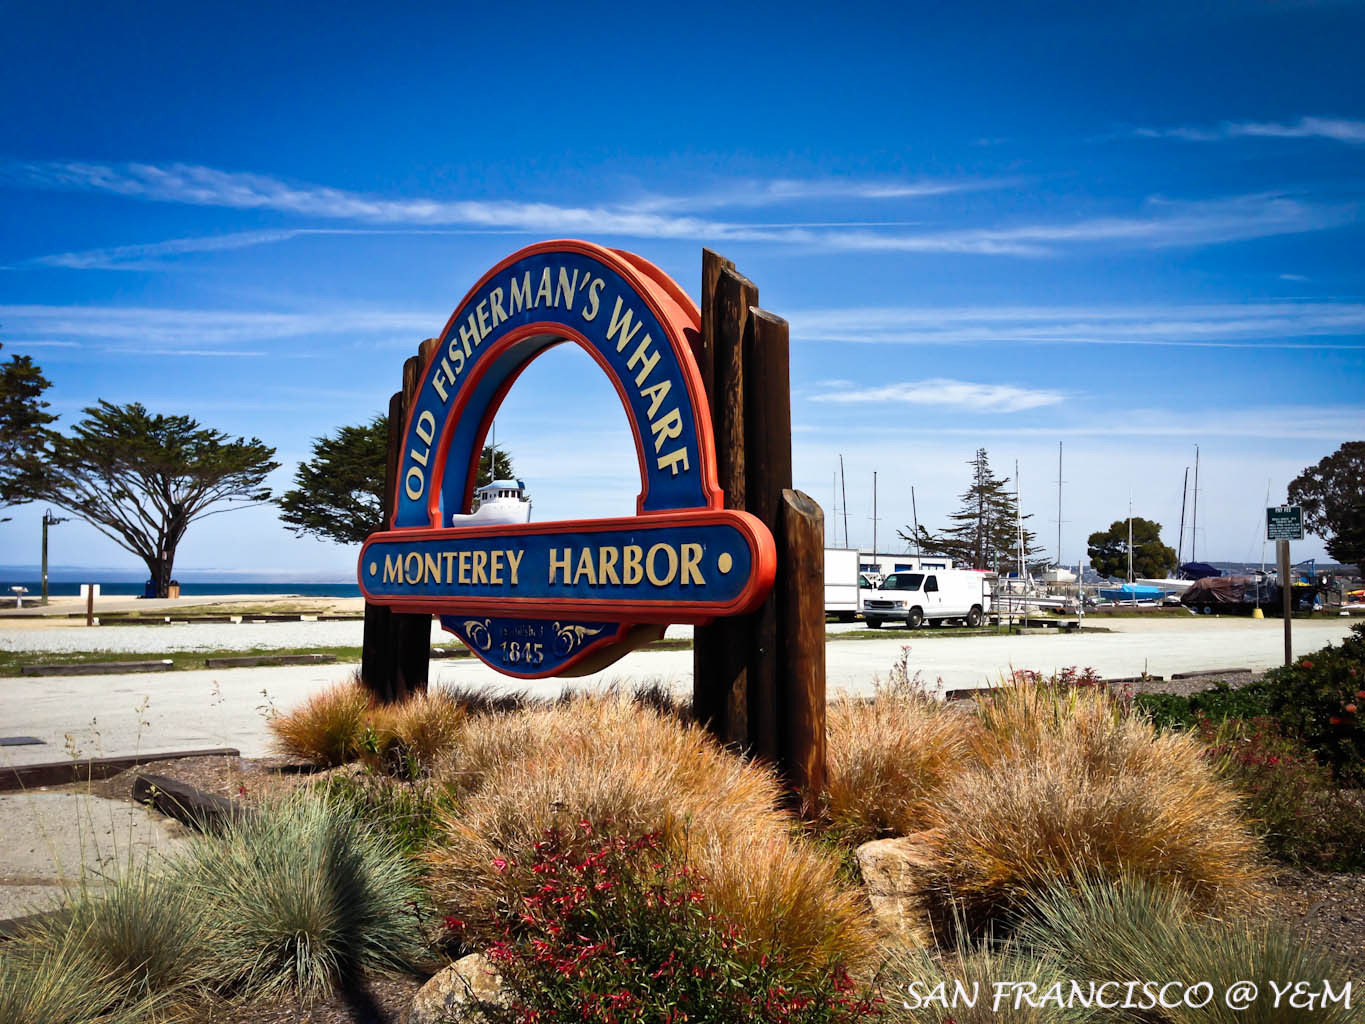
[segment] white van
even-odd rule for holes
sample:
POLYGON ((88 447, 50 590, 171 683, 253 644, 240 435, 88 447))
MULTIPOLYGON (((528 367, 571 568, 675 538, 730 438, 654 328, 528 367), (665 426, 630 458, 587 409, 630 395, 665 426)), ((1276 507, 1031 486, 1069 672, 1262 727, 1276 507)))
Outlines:
POLYGON ((904 621, 912 629, 927 621, 934 627, 946 620, 960 620, 970 627, 980 627, 990 609, 990 592, 985 574, 974 570, 943 569, 937 570, 894 572, 886 577, 880 589, 866 595, 863 604, 864 619, 869 627, 878 628, 886 621, 904 621))

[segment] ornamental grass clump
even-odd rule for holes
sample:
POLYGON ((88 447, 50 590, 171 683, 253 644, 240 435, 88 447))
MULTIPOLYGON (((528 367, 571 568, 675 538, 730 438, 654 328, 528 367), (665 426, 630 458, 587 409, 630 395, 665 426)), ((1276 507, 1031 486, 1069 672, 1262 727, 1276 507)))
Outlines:
MULTIPOLYGON (((1075 978, 1127 982, 1179 983, 1179 991, 1191 990, 1190 1002, 1198 1004, 1208 996, 1207 1006, 1189 1006, 1167 993, 1167 1002, 1179 1001, 1176 1007, 1151 1006, 1127 1010, 1116 1019, 1169 1022, 1173 1024, 1344 1024, 1358 1019, 1358 1004, 1353 1011, 1340 997, 1346 989, 1347 973, 1280 922, 1239 915, 1224 921, 1205 916, 1180 891, 1126 875, 1103 883, 1080 879, 1034 893, 1023 910, 1017 940, 1060 964, 1075 978), (1255 983, 1259 996, 1247 1005, 1228 1005, 1229 988, 1242 980, 1255 983), (1312 1009, 1291 1006, 1287 990, 1302 981, 1317 997, 1312 1009), (1339 998, 1322 1000, 1329 990, 1339 998), (1276 1006, 1276 986, 1283 992, 1276 1006), (1208 989, 1193 990, 1201 982, 1208 989)), ((1154 1002, 1139 990, 1134 1002, 1154 1002)))
POLYGON ((0 1020, 8 1024, 137 1024, 153 1018, 161 998, 138 993, 108 965, 87 957, 83 933, 74 927, 51 927, 24 932, 0 945, 0 1020))
MULTIPOLYGON (((840 881, 836 860, 794 834, 794 819, 780 808, 782 790, 770 770, 724 751, 704 732, 618 694, 579 697, 504 718, 478 719, 442 772, 459 794, 459 812, 445 816, 442 836, 428 858, 431 885, 447 914, 475 923, 516 917, 523 898, 540 884, 533 869, 537 847, 549 833, 564 837, 569 855, 589 849, 596 829, 619 835, 658 835, 664 847, 715 881, 707 893, 714 909, 733 913, 735 922, 768 952, 803 950, 814 954, 801 968, 817 972, 831 962, 857 969, 873 956, 873 938, 860 895, 840 881)), ((491 941, 495 934, 472 937, 491 941)))
POLYGON ((186 887, 178 880, 173 862, 160 871, 145 865, 132 867, 101 890, 82 885, 67 903, 68 918, 62 924, 41 924, 46 940, 55 947, 63 941, 74 941, 77 957, 116 979, 119 985, 135 995, 180 993, 200 986, 204 980, 207 935, 203 917, 186 909, 186 887))
POLYGON ((971 754, 969 735, 975 723, 966 715, 947 706, 912 684, 880 687, 871 699, 843 696, 829 703, 827 714, 827 786, 819 805, 819 829, 838 841, 854 846, 873 839, 911 834, 925 828, 932 800, 948 779, 966 767, 971 754))
POLYGON ((308 698, 303 705, 289 712, 269 717, 267 724, 275 739, 275 746, 283 753, 321 767, 331 767, 357 760, 363 752, 366 718, 370 708, 370 695, 359 683, 354 681, 329 687, 308 698))
POLYGON ((1100 689, 1061 689, 1044 684, 1015 683, 979 705, 980 731, 973 736, 976 763, 950 779, 933 802, 928 838, 939 853, 927 889, 928 903, 941 911, 956 903, 973 926, 1014 905, 1026 891, 1079 877, 1096 879, 1132 875, 1185 892, 1196 906, 1236 908, 1256 903, 1263 892, 1258 843, 1242 819, 1240 796, 1217 776, 1197 737, 1159 732, 1146 720, 1126 713, 1100 689))
POLYGON ((415 694, 396 704, 371 706, 364 714, 361 744, 364 760, 372 766, 397 776, 412 779, 429 773, 437 761, 458 742, 466 719, 465 711, 452 694, 438 690, 415 694))
POLYGON ((402 969, 421 953, 416 908, 422 904, 413 869, 392 840, 337 803, 311 795, 296 794, 233 822, 219 839, 195 845, 181 871, 188 893, 182 912, 200 916, 207 935, 206 959, 216 988, 262 998, 291 990, 306 1000, 323 996, 357 969, 402 969))
POLYGON ((540 884, 524 898, 517 919, 487 922, 502 933, 487 949, 488 959, 502 977, 506 999, 478 1006, 484 1019, 495 1022, 568 1021, 742 1021, 751 1024, 840 1024, 879 1018, 880 1004, 859 990, 847 972, 834 966, 814 975, 794 969, 785 957, 758 949, 741 925, 712 909, 707 893, 714 882, 671 852, 658 834, 631 839, 618 835, 568 836, 552 831, 537 846, 528 865, 540 884))

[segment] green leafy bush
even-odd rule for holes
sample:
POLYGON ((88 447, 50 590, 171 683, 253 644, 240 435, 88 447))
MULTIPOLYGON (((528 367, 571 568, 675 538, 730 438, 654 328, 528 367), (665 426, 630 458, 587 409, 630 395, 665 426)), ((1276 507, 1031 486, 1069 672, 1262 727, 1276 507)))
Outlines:
POLYGON ((518 918, 502 924, 503 938, 488 949, 487 956, 502 976, 509 1005, 484 1004, 479 1008, 488 1020, 497 1022, 568 1021, 719 1021, 804 1024, 840 1024, 879 1017, 879 1005, 858 991, 841 964, 823 964, 815 981, 791 969, 780 956, 765 954, 735 925, 709 910, 703 891, 708 881, 667 852, 661 837, 653 835, 632 840, 610 836, 598 839, 587 852, 552 831, 538 846, 530 870, 541 880, 537 890, 524 898, 518 918))
POLYGON ((1341 647, 1329 645, 1289 665, 1271 671, 1254 685, 1266 700, 1268 713, 1277 719, 1286 734, 1304 743, 1341 783, 1365 785, 1365 624, 1358 624, 1341 647))
POLYGON ((1220 682, 1208 690, 1188 695, 1153 693, 1138 694, 1134 699, 1134 707, 1145 714, 1160 728, 1193 730, 1202 718, 1217 722, 1229 719, 1250 719, 1265 716, 1270 713, 1269 703, 1263 690, 1253 686, 1234 688, 1220 682))
POLYGON ((1197 728, 1222 776, 1239 789, 1246 798, 1249 816, 1273 857, 1294 865, 1341 871, 1365 869, 1365 803, 1358 794, 1343 791, 1334 786, 1330 774, 1303 745, 1283 736, 1275 719, 1261 717, 1248 720, 1230 719, 1217 723, 1201 718, 1197 728))

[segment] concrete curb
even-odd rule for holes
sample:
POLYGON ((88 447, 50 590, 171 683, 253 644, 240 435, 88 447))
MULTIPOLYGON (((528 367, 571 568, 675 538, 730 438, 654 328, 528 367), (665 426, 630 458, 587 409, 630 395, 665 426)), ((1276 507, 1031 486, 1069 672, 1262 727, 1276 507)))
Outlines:
POLYGON ((84 759, 0 767, 0 792, 6 792, 107 778, 134 767, 152 762, 204 756, 238 757, 240 753, 239 749, 226 747, 84 759))

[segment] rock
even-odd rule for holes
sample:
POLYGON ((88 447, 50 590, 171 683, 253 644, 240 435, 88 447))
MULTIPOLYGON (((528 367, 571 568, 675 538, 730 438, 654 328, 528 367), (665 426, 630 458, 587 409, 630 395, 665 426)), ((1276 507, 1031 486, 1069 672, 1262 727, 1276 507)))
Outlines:
POLYGON ((432 977, 415 996, 408 1017, 408 1024, 449 1024, 455 1022, 482 1020, 482 1016, 470 1004, 476 1001, 506 1005, 506 998, 500 976, 483 955, 476 953, 464 957, 432 977))
POLYGON ((935 858, 932 846, 921 836, 911 836, 872 841, 859 846, 855 853, 878 927, 891 943, 913 948, 932 946, 932 932, 922 903, 921 892, 935 858))

